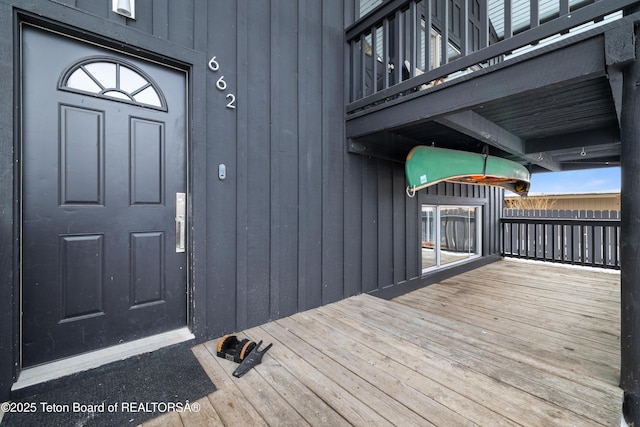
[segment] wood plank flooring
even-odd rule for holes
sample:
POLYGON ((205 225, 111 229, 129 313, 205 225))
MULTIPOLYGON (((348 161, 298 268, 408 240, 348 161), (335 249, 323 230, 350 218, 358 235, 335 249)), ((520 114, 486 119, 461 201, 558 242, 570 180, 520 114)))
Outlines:
POLYGON ((217 340, 194 347, 193 351, 219 390, 199 400, 201 411, 165 414, 143 426, 302 426, 309 425, 344 426, 620 426, 622 392, 617 386, 619 378, 619 354, 620 306, 619 274, 538 263, 504 260, 388 301, 364 294, 244 331, 237 335, 274 344, 260 365, 239 380, 230 375, 237 365, 215 356, 217 340))

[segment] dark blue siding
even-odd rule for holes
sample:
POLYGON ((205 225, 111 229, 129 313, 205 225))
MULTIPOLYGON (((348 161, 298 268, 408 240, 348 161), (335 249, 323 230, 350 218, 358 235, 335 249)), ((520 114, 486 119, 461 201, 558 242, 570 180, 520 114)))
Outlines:
MULTIPOLYGON (((345 134, 345 54, 344 25, 354 10, 337 0, 137 0, 136 20, 129 20, 113 13, 107 1, 81 0, 0 0, 0 66, 6 79, 0 79, 3 98, 0 102, 0 199, 2 206, 0 260, 0 312, 4 325, 13 325, 12 331, 5 328, 0 338, 0 402, 6 398, 19 355, 18 338, 19 229, 14 220, 20 210, 14 195, 20 176, 14 157, 19 158, 14 100, 15 44, 13 18, 23 19, 102 44, 190 71, 190 113, 191 279, 192 298, 191 325, 199 340, 210 339, 363 292, 388 295, 426 284, 429 278, 420 278, 418 200, 406 198, 403 164, 347 153, 345 134), (206 65, 214 55, 221 69, 211 72, 206 65), (226 180, 217 179, 219 164, 227 166, 226 180), (229 93, 235 95, 235 109, 226 108, 229 93), (224 75, 226 90, 219 90, 216 83, 224 75)), ((489 237, 498 220, 500 194, 490 190, 444 184, 427 192, 439 200, 472 197, 487 205, 490 213, 485 216, 486 255, 498 253, 497 239, 489 237)))

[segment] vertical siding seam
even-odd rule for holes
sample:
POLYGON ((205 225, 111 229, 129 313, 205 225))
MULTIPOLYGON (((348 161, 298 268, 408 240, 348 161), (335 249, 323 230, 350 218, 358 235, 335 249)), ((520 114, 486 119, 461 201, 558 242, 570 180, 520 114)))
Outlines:
POLYGON ((359 254, 358 261, 360 265, 360 273, 358 279, 358 290, 360 294, 365 290, 364 281, 364 251, 362 241, 363 243, 364 229, 364 172, 366 168, 366 159, 358 159, 358 172, 357 176, 358 182, 360 204, 359 215, 360 216, 359 221, 360 228, 359 233, 359 243, 358 248, 359 254))
MULTIPOLYGON (((203 13, 198 11, 198 4, 195 3, 199 0, 194 0, 192 12, 192 22, 194 23, 193 28, 193 29, 197 28, 198 17, 203 13)), ((191 48, 194 50, 197 50, 197 39, 198 35, 192 30, 191 36, 192 44, 191 48)))
POLYGON ((296 160, 298 179, 296 185, 298 206, 297 211, 297 228, 296 233, 297 237, 296 244, 296 294, 296 312, 301 311, 302 303, 302 293, 300 284, 301 260, 301 237, 300 214, 300 206, 301 194, 300 183, 301 175, 300 152, 301 148, 300 145, 301 141, 300 136, 300 122, 301 118, 300 103, 300 52, 301 48, 300 44, 301 22, 301 6, 296 12, 298 32, 296 47, 296 73, 298 77, 296 88, 296 101, 298 105, 296 116, 297 129, 296 130, 298 141, 297 143, 298 147, 296 160))
MULTIPOLYGON (((274 229, 272 221, 273 213, 270 207, 268 211, 269 218, 267 222, 269 225, 269 253, 268 257, 269 259, 268 266, 269 270, 267 274, 269 284, 268 301, 268 312, 269 319, 272 317, 274 300, 272 292, 272 288, 274 285, 271 280, 273 271, 272 260, 272 245, 274 229)), ((268 23, 269 27, 269 51, 270 65, 268 70, 269 74, 268 96, 270 103, 269 122, 271 130, 273 114, 272 78, 273 76, 271 65, 273 62, 273 32, 272 20, 269 19, 268 23)), ((268 143, 269 161, 269 182, 273 181, 273 156, 271 155, 273 148, 273 135, 270 130, 268 143)), ((269 0, 268 6, 270 17, 273 11, 273 2, 269 0)), ((270 184, 269 189, 269 200, 273 202, 273 192, 270 184)), ((279 285, 280 281, 278 279, 278 286, 276 286, 275 292, 278 293, 278 303, 279 301, 279 285)), ((279 307, 276 308, 279 313, 279 307)))
MULTIPOLYGON (((239 132, 236 132, 236 193, 236 212, 242 212, 242 217, 238 216, 238 223, 236 226, 236 257, 237 261, 236 271, 236 328, 240 329, 244 329, 247 324, 248 318, 246 307, 247 277, 247 271, 242 268, 243 264, 240 259, 246 260, 248 255, 247 250, 247 230, 248 224, 247 213, 247 209, 240 209, 241 199, 246 196, 246 176, 244 179, 244 189, 240 189, 242 183, 238 172, 244 167, 243 173, 246 173, 247 165, 246 151, 243 165, 240 148, 238 146, 241 141, 239 132), (244 256, 240 256, 243 249, 245 251, 244 256), (242 294, 244 291, 245 297, 243 301, 242 294), (244 235, 240 234, 244 228, 244 235)), ((241 42, 244 48, 248 45, 246 25, 242 26, 241 19, 248 19, 245 12, 247 8, 242 8, 237 4, 241 2, 234 2, 236 9, 236 38, 239 45, 241 42), (241 8, 244 11, 239 13, 241 8), (244 33, 241 29, 245 29, 244 33)), ((236 117, 236 130, 243 129, 240 125, 240 114, 246 107, 248 101, 247 97, 243 97, 244 102, 238 105, 236 117)), ((237 55, 236 59, 239 81, 241 69, 246 75, 246 65, 242 66, 242 60, 243 56, 237 55)), ((246 49, 240 49, 238 45, 237 53, 241 52, 246 56, 246 49)), ((246 128, 243 133, 246 142, 246 128)), ((246 77, 245 80, 245 93, 246 95, 246 77)))
MULTIPOLYGON (((273 29, 273 4, 269 0, 269 26, 269 92, 269 121, 270 125, 269 134, 269 166, 270 174, 269 186, 270 190, 269 221, 269 248, 268 263, 269 267, 268 278, 269 287, 268 298, 268 306, 269 320, 273 320, 274 317, 278 317, 278 308, 276 303, 277 297, 272 294, 279 292, 278 287, 279 277, 274 278, 274 274, 280 269, 273 267, 273 263, 278 261, 278 256, 273 254, 279 249, 274 246, 274 241, 278 242, 278 237, 274 230, 276 226, 273 222, 274 217, 279 220, 279 215, 274 215, 274 193, 279 195, 279 191, 273 191, 274 185, 278 186, 278 182, 274 182, 274 176, 273 172, 274 166, 273 141, 274 105, 275 103, 272 94, 272 90, 274 83, 272 70, 274 61, 273 54, 273 44, 274 40, 273 29)), ((276 205, 280 200, 276 201, 276 205)))
MULTIPOLYGON (((304 303, 305 291, 302 285, 302 279, 301 275, 303 271, 304 263, 307 261, 303 259, 302 231, 301 222, 301 211, 300 202, 302 199, 302 192, 301 185, 302 173, 301 169, 302 165, 301 158, 301 138, 300 140, 302 113, 300 106, 301 102, 300 78, 298 78, 298 83, 296 86, 296 93, 298 106, 297 113, 297 122, 298 144, 297 160, 298 180, 296 187, 298 193, 297 197, 298 203, 297 222, 298 220, 297 235, 297 306, 296 311, 300 311, 306 307, 304 303)), ((301 74, 301 30, 303 22, 302 14, 305 8, 304 5, 297 9, 298 33, 298 39, 296 55, 296 72, 299 77, 301 74)))
MULTIPOLYGON (((296 74, 295 97, 297 106, 296 111, 296 137, 297 137, 295 154, 296 164, 296 188, 297 192, 296 199, 296 239, 297 244, 296 257, 296 283, 295 290, 296 312, 300 311, 300 287, 299 283, 300 271, 299 259, 300 255, 300 174, 301 174, 299 161, 300 157, 300 59, 296 57, 296 74)), ((300 7, 299 2, 295 2, 296 6, 296 56, 300 50, 300 7)))
MULTIPOLYGON (((320 287, 320 298, 319 302, 322 307, 325 293, 325 276, 324 250, 325 246, 324 241, 326 223, 325 212, 325 194, 324 190, 325 184, 325 179, 324 170, 325 170, 324 157, 326 148, 325 143, 326 138, 324 125, 325 119, 324 111, 325 95, 325 86, 323 77, 320 81, 320 123, 319 123, 321 135, 320 146, 320 157, 319 161, 320 165, 320 260, 320 277, 319 281, 320 287)), ((321 67, 325 68, 324 55, 324 1, 320 2, 320 28, 319 41, 320 39, 319 54, 321 67)), ((323 70, 321 70, 321 75, 324 75, 323 70)))

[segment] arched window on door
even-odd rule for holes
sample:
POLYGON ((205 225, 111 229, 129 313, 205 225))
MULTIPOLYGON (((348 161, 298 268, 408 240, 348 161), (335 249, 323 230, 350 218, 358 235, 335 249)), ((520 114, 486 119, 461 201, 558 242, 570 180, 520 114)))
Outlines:
POLYGON ((167 111, 167 105, 163 94, 151 77, 139 68, 132 64, 118 59, 107 57, 90 57, 82 60, 67 68, 62 74, 58 85, 58 89, 79 93, 93 95, 99 97, 167 111))

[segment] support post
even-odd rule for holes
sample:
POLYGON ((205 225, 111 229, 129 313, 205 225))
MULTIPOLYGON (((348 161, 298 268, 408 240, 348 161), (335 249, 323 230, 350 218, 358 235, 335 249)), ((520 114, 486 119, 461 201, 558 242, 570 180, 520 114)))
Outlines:
MULTIPOLYGON (((624 392, 623 415, 629 426, 640 427, 640 262, 640 191, 640 127, 640 65, 638 51, 640 44, 636 42, 636 59, 625 68, 623 76, 623 92, 621 118, 621 231, 620 239, 621 255, 621 377, 620 386, 624 392)), ((635 37, 637 41, 639 31, 636 26, 635 37)))

